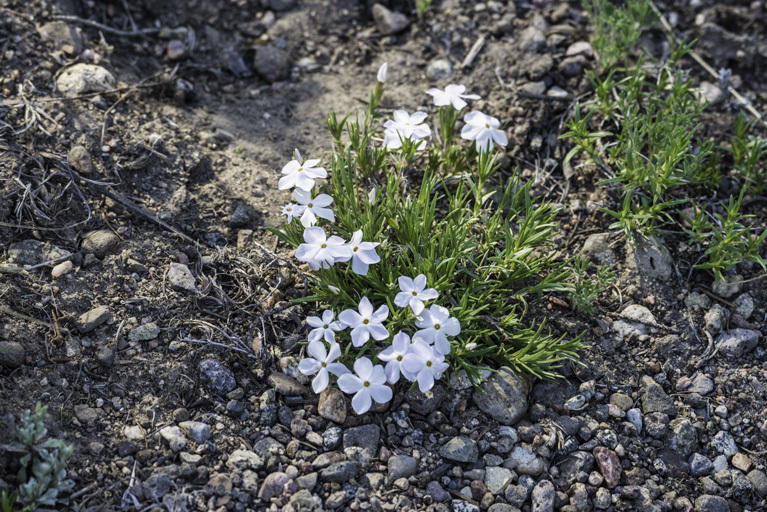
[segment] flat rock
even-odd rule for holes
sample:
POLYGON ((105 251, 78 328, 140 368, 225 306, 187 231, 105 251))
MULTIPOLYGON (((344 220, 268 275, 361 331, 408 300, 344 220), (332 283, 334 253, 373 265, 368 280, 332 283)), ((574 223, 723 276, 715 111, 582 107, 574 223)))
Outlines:
POLYGON ((697 393, 701 395, 705 395, 713 391, 714 387, 714 381, 702 373, 698 373, 692 381, 692 386, 688 390, 689 392, 693 392, 697 393))
POLYGON ((755 469, 748 473, 747 477, 751 482, 755 490, 760 497, 764 498, 767 494, 767 475, 761 470, 755 469))
POLYGON ((81 243, 81 250, 85 253, 91 253, 98 258, 101 259, 107 255, 115 253, 119 245, 120 241, 119 237, 110 230, 103 229, 89 232, 83 236, 81 243))
POLYGON ((720 353, 726 356, 738 359, 751 352, 755 349, 758 344, 760 335, 759 331, 748 329, 736 328, 721 334, 714 340, 720 353))
POLYGON ((369 424, 348 429, 343 436, 343 445, 345 450, 354 447, 359 447, 371 459, 375 457, 377 450, 380 437, 380 429, 377 425, 369 424))
POLYGON ((115 88, 116 81, 113 75, 107 70, 102 67, 90 64, 78 63, 68 68, 60 74, 56 82, 58 90, 66 96, 71 98, 88 93, 103 93, 111 91, 115 88))
POLYGON ((518 38, 519 46, 521 50, 529 52, 537 52, 543 49, 546 45, 546 37, 542 30, 532 25, 524 29, 520 34, 518 38))
POLYGON ((372 15, 378 31, 383 35, 388 35, 397 33, 403 31, 410 23, 407 17, 403 14, 392 11, 379 3, 375 3, 372 8, 372 15))
POLYGON ((473 463, 477 461, 478 455, 478 449, 475 441, 465 436, 459 436, 453 438, 441 447, 439 451, 440 456, 446 459, 458 462, 467 463, 473 463))
POLYGON ((295 379, 281 372, 273 372, 268 378, 268 382, 276 392, 284 396, 289 396, 304 395, 308 394, 307 388, 295 379))
POLYGON ((70 252, 46 242, 42 242, 31 239, 15 243, 10 245, 7 253, 8 259, 8 263, 19 266, 30 265, 37 265, 49 261, 72 255, 70 252))
POLYGON ((650 383, 646 388, 641 400, 642 410, 645 414, 656 412, 662 413, 672 417, 676 416, 677 412, 672 398, 668 396, 660 385, 656 383, 650 383))
POLYGON ((593 57, 593 47, 589 42, 585 41, 580 41, 570 44, 566 51, 564 56, 568 57, 578 55, 583 55, 587 57, 593 57))
POLYGON ((662 245, 644 237, 637 236, 635 245, 627 241, 626 248, 626 263, 628 267, 636 270, 643 276, 660 281, 665 281, 672 277, 674 271, 673 260, 667 251, 662 245))
POLYGON ((193 441, 198 444, 202 444, 210 438, 211 433, 210 426, 205 423, 194 421, 186 421, 179 423, 179 426, 184 433, 193 441))
POLYGON ((262 468, 264 464, 264 460, 260 456, 253 452, 248 450, 236 450, 228 457, 226 464, 227 467, 232 470, 246 470, 244 469, 258 470, 262 468))
POLYGON ((595 233, 587 237, 581 249, 580 254, 587 257, 600 266, 609 265, 613 265, 618 261, 614 251, 610 246, 610 237, 609 233, 595 233))
POLYGON ((697 433, 689 419, 685 418, 678 418, 670 421, 670 447, 683 458, 688 459, 691 455, 699 449, 697 433))
POLYGON ((728 432, 724 431, 719 431, 711 440, 711 447, 718 453, 724 455, 728 460, 740 451, 739 450, 732 435, 728 432))
POLYGON ((155 322, 151 322, 139 326, 130 330, 128 336, 129 340, 135 342, 156 339, 160 333, 160 329, 155 322))
POLYGON ((236 388, 236 381, 233 373, 220 362, 215 359, 210 358, 204 360, 199 363, 198 368, 200 375, 200 380, 209 392, 215 395, 223 396, 236 388))
POLYGON ((527 396, 529 391, 527 383, 522 377, 509 367, 502 367, 487 380, 481 384, 480 389, 475 390, 473 394, 473 401, 481 410, 503 425, 513 425, 519 421, 527 411, 529 405, 527 396))
POLYGON ((407 478, 415 474, 417 470, 418 463, 416 459, 410 456, 404 455, 396 455, 388 459, 388 479, 392 482, 400 478, 407 478))
POLYGON ((13 370, 19 367, 24 363, 25 355, 25 351, 22 345, 17 342, 8 342, 4 341, 0 343, 0 366, 13 370))
POLYGON ((320 471, 320 478, 326 481, 336 483, 347 483, 350 479, 355 477, 360 472, 360 464, 352 461, 342 461, 333 464, 320 471))
POLYGON ((176 262, 172 262, 169 267, 167 273, 167 277, 169 282, 174 289, 181 292, 186 292, 196 294, 198 291, 197 287, 195 283, 195 279, 190 269, 186 265, 176 262))
POLYGON ((658 325, 652 313, 644 306, 633 304, 625 308, 621 313, 621 317, 612 324, 612 329, 624 338, 648 334, 648 325, 658 325))
POLYGON ((406 394, 405 399, 411 407, 411 410, 421 415, 426 416, 437 410, 447 397, 447 393, 442 385, 436 384, 433 388, 425 393, 421 393, 419 386, 414 386, 409 389, 406 394))
POLYGON ((719 496, 703 494, 695 499, 695 512, 730 512, 730 508, 726 500, 719 496))
POLYGON ((84 147, 79 145, 71 148, 68 155, 69 157, 69 164, 77 171, 87 176, 94 173, 95 167, 90 152, 84 147))
POLYGON ((84 423, 84 424, 97 421, 100 415, 99 410, 90 407, 84 404, 79 404, 75 406, 75 415, 79 422, 84 423))
POLYGON ((434 82, 449 78, 453 76, 453 70, 452 65, 448 59, 433 59, 428 65, 426 71, 427 78, 431 81, 434 82))
POLYGON ((38 32, 43 40, 52 42, 55 48, 59 50, 64 50, 67 46, 71 47, 72 53, 79 54, 83 49, 83 44, 82 37, 78 29, 69 25, 63 21, 54 21, 45 24, 39 27, 38 32))
POLYGON ((505 488, 512 479, 513 475, 512 471, 506 468, 502 467, 491 466, 486 468, 486 470, 484 482, 491 494, 496 495, 502 494, 505 488))
POLYGON ((532 512, 553 512, 556 495, 556 490, 553 483, 548 480, 542 480, 532 489, 532 512))
POLYGON ((99 306, 79 316, 75 323, 79 331, 84 334, 92 331, 109 320, 111 317, 111 311, 105 306, 99 306))

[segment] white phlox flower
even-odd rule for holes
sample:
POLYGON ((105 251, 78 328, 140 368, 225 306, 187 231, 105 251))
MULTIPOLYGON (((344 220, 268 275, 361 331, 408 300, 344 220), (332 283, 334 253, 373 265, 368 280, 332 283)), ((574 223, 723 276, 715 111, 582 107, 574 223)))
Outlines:
POLYGON ((411 344, 410 337, 405 333, 401 331, 393 337, 392 344, 378 354, 378 359, 387 363, 385 367, 385 372, 387 380, 390 384, 396 383, 399 379, 401 373, 407 379, 411 381, 415 381, 415 376, 407 371, 404 367, 403 361, 405 356, 410 352, 411 344))
POLYGON ((334 321, 334 313, 330 310, 325 310, 323 313, 321 318, 316 316, 310 316, 306 318, 307 324, 314 328, 309 334, 308 337, 309 342, 323 339, 328 342, 332 343, 335 342, 335 332, 345 329, 345 327, 341 321, 334 321))
POLYGON ((327 352, 324 344, 321 340, 310 341, 307 347, 307 351, 311 357, 304 358, 299 363, 298 370, 305 375, 312 375, 316 373, 316 377, 312 381, 312 388, 315 393, 320 393, 329 385, 329 372, 339 377, 349 373, 349 370, 341 363, 333 363, 337 358, 341 356, 341 351, 339 343, 331 343, 329 352, 327 352))
POLYGON ((420 391, 424 393, 428 392, 434 385, 435 381, 439 379, 449 366, 444 360, 444 356, 436 351, 433 347, 421 340, 414 340, 411 346, 410 351, 403 359, 403 363, 404 367, 410 374, 415 375, 415 379, 418 383, 420 391))
POLYGON ((295 159, 287 163, 281 171, 284 176, 280 178, 278 185, 279 190, 286 190, 296 187, 304 190, 309 191, 315 186, 315 179, 327 177, 327 171, 321 167, 315 167, 320 163, 320 159, 305 160, 302 164, 299 160, 295 159))
POLYGON ((319 194, 313 199, 309 191, 298 188, 293 191, 293 195, 296 201, 303 207, 303 211, 301 215, 301 222, 303 226, 307 228, 313 226, 317 223, 319 217, 334 222, 335 218, 333 211, 328 206, 333 202, 333 198, 326 194, 319 194))
POLYGON ((377 242, 362 242, 362 230, 354 231, 351 239, 347 244, 351 252, 352 266, 352 270, 359 275, 367 275, 370 264, 375 264, 380 262, 380 258, 375 251, 375 247, 381 244, 377 242))
POLYGON ((305 243, 300 244, 296 251, 296 258, 307 263, 314 270, 331 267, 337 261, 347 261, 350 256, 350 250, 345 244, 342 238, 332 235, 328 239, 322 227, 310 227, 305 229, 303 235, 305 243))
POLYGON ((282 214, 287 216, 287 223, 292 222, 293 218, 298 217, 302 215, 305 208, 303 205, 299 205, 290 203, 282 207, 282 214))
POLYGON ((438 297, 438 292, 433 288, 426 289, 427 279, 425 275, 421 274, 414 279, 404 276, 399 276, 398 281, 401 290, 396 296, 394 300, 395 305, 404 308, 409 305, 416 315, 420 315, 424 308, 424 301, 435 299, 438 297))
POLYGON ((369 340, 371 336, 376 340, 380 341, 389 337, 389 333, 382 323, 388 317, 389 311, 387 306, 383 305, 374 311, 373 305, 367 297, 363 297, 358 306, 358 312, 350 309, 345 310, 339 314, 339 320, 352 329, 351 334, 352 342, 354 347, 359 347, 365 344, 369 340))
POLYGON ((437 88, 431 88, 425 92, 433 96, 434 106, 444 106, 451 105, 457 110, 463 109, 468 103, 463 99, 479 100, 480 96, 472 94, 464 94, 467 88, 463 85, 451 84, 446 86, 444 91, 437 88))
POLYGON ((455 336, 459 334, 461 330, 459 321, 455 318, 450 316, 449 311, 445 308, 435 304, 422 312, 419 318, 416 322, 416 326, 420 329, 414 334, 413 339, 419 339, 431 344, 433 343, 437 352, 442 355, 446 355, 450 353, 450 344, 446 336, 455 336))
POLYGON ((377 74, 377 82, 382 84, 386 82, 388 67, 388 62, 384 62, 379 68, 377 74))
POLYGON ((463 120, 466 123, 461 132, 461 137, 468 140, 472 140, 476 141, 476 147, 478 152, 487 151, 491 149, 495 143, 501 146, 506 146, 508 142, 505 132, 499 129, 500 124, 499 120, 495 118, 478 111, 472 111, 464 116, 463 120))
POLYGON ((386 384, 386 377, 382 365, 373 365, 368 357, 361 357, 355 361, 353 367, 356 375, 349 373, 338 378, 338 387, 347 394, 354 394, 351 405, 357 414, 363 414, 371 408, 373 401, 382 404, 392 400, 392 390, 386 384))
POLYGON ((430 135, 431 131, 428 125, 423 124, 428 114, 424 112, 417 112, 412 115, 403 110, 395 110, 393 114, 393 119, 388 121, 384 124, 385 132, 384 145, 389 149, 397 149, 402 148, 402 139, 410 139, 414 142, 418 141, 418 150, 426 148, 426 141, 421 140, 430 135))

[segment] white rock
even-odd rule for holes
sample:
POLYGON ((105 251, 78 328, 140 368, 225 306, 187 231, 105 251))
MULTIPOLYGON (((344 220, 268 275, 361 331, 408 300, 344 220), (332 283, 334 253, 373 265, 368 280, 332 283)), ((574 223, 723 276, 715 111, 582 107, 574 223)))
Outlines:
POLYGON ((82 94, 93 92, 99 93, 108 92, 114 89, 116 81, 113 75, 107 70, 102 67, 94 65, 79 63, 65 70, 57 79, 57 87, 66 97, 76 97, 82 94))

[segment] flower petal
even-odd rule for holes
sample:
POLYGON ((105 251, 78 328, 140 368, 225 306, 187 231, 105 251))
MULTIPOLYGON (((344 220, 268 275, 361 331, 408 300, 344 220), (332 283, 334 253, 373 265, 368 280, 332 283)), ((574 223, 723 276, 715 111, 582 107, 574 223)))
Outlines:
POLYGON ((347 367, 341 363, 329 363, 327 366, 327 370, 337 376, 342 376, 351 373, 347 367))
POLYGON ((415 288, 414 280, 409 277, 405 276, 401 276, 398 278, 398 282, 400 289, 404 292, 410 292, 417 291, 415 288))
POLYGON ((345 393, 349 394, 356 393, 360 388, 364 387, 362 381, 356 376, 351 373, 347 373, 339 377, 337 382, 338 388, 345 393))
POLYGON ((358 309, 360 315, 364 318, 370 318, 373 313, 374 309, 372 303, 367 297, 363 297, 359 303, 358 309))
POLYGON ((374 313, 369 316, 371 323, 378 323, 382 322, 387 319, 389 313, 389 309, 387 305, 382 305, 374 313))
POLYGON ((358 391, 352 399, 352 406, 357 414, 363 414, 367 412, 372 405, 372 401, 369 389, 363 387, 358 391))
POLYGON ((329 376, 328 372, 326 368, 322 368, 318 373, 316 377, 312 381, 312 387, 313 391, 317 394, 321 393, 329 384, 329 376))
POLYGON ((299 363, 298 368, 301 373, 305 375, 311 375, 317 372, 321 368, 321 364, 316 360, 309 358, 303 358, 299 363))
POLYGON ((320 362, 324 362, 327 357, 327 352, 324 343, 321 341, 314 341, 309 343, 307 348, 307 352, 320 362))
MULTIPOLYGON (((339 343, 331 343, 329 352, 327 358, 324 360, 329 363, 335 360, 341 356, 341 349, 339 343)), ((332 335, 332 330, 331 333, 332 335)))
POLYGON ((398 293, 395 297, 394 304, 402 308, 406 307, 409 305, 412 294, 408 292, 403 291, 398 293))
POLYGON ((347 309, 339 314, 339 320, 344 323, 348 327, 355 328, 362 322, 362 318, 358 312, 351 309, 347 309))
POLYGON ((369 269, 369 265, 361 260, 358 256, 354 256, 352 262, 352 271, 359 275, 366 276, 369 269))
POLYGON ((373 373, 374 368, 372 362, 366 357, 361 357, 355 361, 353 366, 356 374, 364 381, 369 381, 373 373))
POLYGON ((434 376, 430 370, 424 367, 418 374, 417 379, 420 391, 423 393, 427 393, 434 385, 434 376))
POLYGON ((376 385, 370 387, 370 393, 373 400, 379 404, 383 404, 389 402, 392 398, 393 394, 392 389, 387 386, 383 385, 376 385))

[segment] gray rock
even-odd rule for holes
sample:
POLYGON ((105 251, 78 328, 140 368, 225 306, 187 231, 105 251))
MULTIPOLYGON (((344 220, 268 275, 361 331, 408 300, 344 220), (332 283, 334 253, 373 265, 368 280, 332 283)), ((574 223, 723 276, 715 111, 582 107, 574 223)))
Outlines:
POLYGON ((195 283, 195 279, 190 269, 186 265, 172 261, 167 272, 167 278, 173 288, 178 291, 196 294, 198 291, 197 287, 195 283))
POLYGON ((582 409, 586 404, 586 398, 583 394, 579 394, 569 399, 564 403, 564 407, 570 411, 576 411, 582 409))
POLYGON ((318 505, 322 505, 316 502, 311 493, 308 489, 301 489, 290 497, 289 504, 296 512, 307 512, 318 509, 318 505))
POLYGON ((291 61, 288 53, 281 49, 271 46, 262 46, 256 49, 254 64, 256 72, 264 79, 270 83, 287 80, 290 76, 291 61))
POLYGON ((60 74, 56 82, 58 90, 68 97, 73 98, 85 93, 98 93, 109 92, 115 88, 116 81, 113 75, 108 71, 102 67, 90 64, 78 63, 68 68, 60 74))
POLYGON ((113 365, 116 359, 116 353, 112 348, 108 347, 102 347, 98 349, 96 355, 96 359, 99 364, 105 367, 109 367, 113 365))
POLYGON ((711 106, 721 103, 726 98, 725 92, 717 85, 707 81, 702 81, 700 85, 699 96, 711 106))
POLYGON ((561 88, 557 86, 552 86, 546 93, 547 97, 560 98, 566 98, 570 96, 568 92, 561 88))
POLYGON ((640 409, 636 408, 631 408, 633 409, 628 410, 626 414, 628 421, 633 424, 636 428, 639 434, 642 430, 643 423, 640 409))
POLYGON ((715 295, 725 298, 730 298, 739 292, 742 285, 743 277, 737 274, 735 275, 723 276, 723 281, 715 281, 712 285, 712 290, 715 295))
POLYGON ((99 411, 84 404, 79 404, 74 407, 76 417, 80 422, 84 424, 97 421, 100 415, 99 411))
POLYGON ((202 383, 209 392, 215 395, 224 396, 228 393, 236 388, 236 383, 233 372, 221 364, 222 363, 215 359, 210 358, 204 360, 199 363, 198 368, 200 375, 200 379, 202 383))
POLYGON ((160 436, 167 442, 172 452, 177 453, 183 450, 187 447, 187 440, 182 434, 178 426, 166 426, 159 431, 160 436))
POLYGON ((332 450, 336 448, 341 444, 343 431, 340 427, 329 427, 323 434, 323 446, 325 450, 332 450))
POLYGON ((735 307, 734 313, 747 320, 753 314, 755 306, 754 299, 747 293, 743 293, 737 297, 734 301, 735 307))
POLYGON ((664 438, 667 433, 670 421, 669 417, 666 413, 653 412, 655 413, 650 413, 645 416, 645 428, 647 434, 656 439, 664 438))
POLYGON ((520 512, 519 508, 513 506, 509 504, 503 503, 495 503, 488 508, 488 512, 520 512))
POLYGON ((582 73, 583 69, 588 65, 588 60, 582 55, 577 55, 575 56, 567 57, 559 62, 558 69, 566 76, 574 76, 582 73))
POLYGON ((705 309, 709 307, 711 303, 711 299, 707 296, 703 294, 696 292, 692 292, 686 296, 684 300, 685 306, 691 309, 705 309))
POLYGON ((30 265, 37 265, 52 260, 70 256, 70 252, 53 245, 30 239, 15 243, 10 245, 7 255, 8 257, 7 263, 19 266, 30 265))
POLYGON ((502 367, 487 380, 481 384, 480 389, 474 391, 473 398, 476 405, 484 412, 503 425, 513 425, 519 421, 528 410, 528 385, 524 379, 509 367, 502 367))
POLYGON ((698 373, 692 381, 692 385, 687 391, 697 393, 701 395, 705 395, 713 391, 714 387, 714 381, 702 373, 698 373))
POLYGON ((284 446, 278 441, 271 437, 266 437, 256 442, 253 446, 253 450, 257 453, 264 457, 271 455, 278 455, 284 453, 284 446))
POLYGON ((596 491, 593 501, 595 509, 603 510, 608 508, 611 504, 611 494, 606 488, 602 487, 596 491))
POLYGON ((516 446, 512 451, 507 462, 518 474, 535 476, 539 475, 544 469, 543 463, 535 454, 529 446, 516 446))
POLYGON ((321 417, 338 424, 343 424, 347 416, 347 409, 345 397, 339 389, 334 387, 327 387, 320 395, 318 405, 318 413, 321 417))
POLYGON ((668 396, 660 385, 656 383, 653 383, 647 386, 641 400, 642 411, 646 414, 654 412, 658 412, 666 414, 669 416, 676 416, 677 412, 673 400, 668 396))
POLYGON ((532 492, 532 512, 553 512, 556 495, 556 491, 552 482, 547 480, 541 480, 535 487, 532 492))
POLYGON ((658 325, 652 313, 644 306, 634 304, 627 307, 621 312, 621 318, 615 321, 611 328, 620 335, 625 338, 632 336, 638 336, 648 334, 648 325, 658 325))
POLYGON ((542 30, 532 25, 524 29, 520 34, 518 40, 520 49, 529 52, 537 52, 543 49, 546 45, 546 37, 542 30))
POLYGON ((306 475, 299 476, 295 480, 297 486, 301 489, 312 490, 317 483, 319 474, 317 472, 313 472, 306 475))
POLYGON ((583 473, 588 474, 593 470, 595 462, 594 456, 590 453, 578 450, 568 455, 564 462, 559 465, 560 475, 560 481, 561 479, 564 487, 568 487, 575 482, 578 474, 583 473))
POLYGON ((673 260, 665 248, 661 245, 639 235, 636 239, 636 245, 627 242, 626 249, 627 256, 626 263, 628 267, 637 270, 642 276, 660 281, 665 281, 672 277, 674 271, 673 260))
POLYGON ((160 333, 160 329, 155 322, 151 322, 139 326, 130 330, 128 336, 129 340, 135 342, 156 339, 160 333))
POLYGON ((69 164, 77 171, 87 176, 93 174, 95 168, 89 151, 85 147, 77 145, 71 148, 68 155, 69 157, 69 164))
POLYGON ((547 86, 544 81, 532 81, 524 84, 520 86, 520 91, 529 94, 538 95, 542 95, 546 93, 547 86))
POLYGON ((380 437, 380 429, 377 425, 369 424, 348 429, 343 436, 343 445, 345 450, 352 447, 360 447, 366 455, 371 459, 375 457, 377 450, 380 437))
POLYGON ((109 320, 111 317, 111 313, 106 306, 99 306, 79 316, 75 323, 79 331, 84 334, 92 331, 109 320))
POLYGON ((328 509, 335 509, 343 505, 348 499, 346 491, 341 490, 333 493, 326 499, 325 506, 328 509))
POLYGON ((296 4, 296 0, 268 0, 268 4, 270 9, 274 11, 279 12, 289 10, 293 8, 296 4))
POLYGON ((706 476, 711 474, 714 468, 712 461, 707 457, 699 453, 694 453, 690 459, 690 471, 692 476, 697 477, 706 476))
POLYGON ((738 359, 751 352, 755 349, 758 344, 760 333, 754 330, 737 328, 721 334, 714 340, 720 352, 726 356, 738 359))
POLYGON ((728 469, 728 458, 724 455, 719 455, 714 458, 713 464, 714 468, 714 472, 717 472, 728 469))
POLYGON ((754 489, 761 498, 767 497, 767 475, 761 470, 755 469, 747 474, 747 478, 751 481, 754 489))
POLYGON ((290 481, 288 475, 282 472, 273 472, 266 476, 258 493, 258 498, 263 501, 267 502, 273 498, 282 495, 286 486, 290 481))
POLYGON ((201 422, 193 421, 186 421, 179 423, 179 426, 186 435, 193 441, 198 444, 202 444, 210 438, 211 432, 209 425, 201 422))
POLYGON ((430 481, 426 487, 426 494, 430 495, 434 501, 438 503, 446 501, 450 498, 450 494, 446 491, 445 491, 438 481, 430 481))
POLYGON ((529 496, 531 491, 523 485, 508 485, 505 491, 504 496, 507 502, 513 506, 521 508, 529 496))
POLYGON ((446 459, 458 462, 467 463, 473 463, 477 461, 478 455, 478 449, 475 441, 465 436, 459 436, 453 438, 441 447, 439 451, 440 456, 446 459))
POLYGON ((308 394, 308 389, 295 379, 281 372, 274 372, 266 379, 276 392, 284 396, 291 396, 304 395, 308 394))
POLYGON ((583 55, 587 57, 593 57, 593 47, 589 42, 585 41, 579 41, 571 44, 567 49, 564 56, 583 55))
POLYGON ((372 15, 379 32, 383 35, 388 35, 397 33, 403 31, 410 23, 407 17, 403 14, 392 11, 380 4, 375 3, 372 8, 372 15))
POLYGON ((730 508, 726 500, 722 497, 705 494, 695 498, 695 512, 730 512, 730 508))
POLYGON ((13 370, 19 367, 24 363, 25 353, 23 346, 17 342, 0 342, 0 366, 13 370))
POLYGON ((504 490, 513 477, 512 471, 503 467, 487 467, 484 482, 488 489, 488 491, 494 495, 502 494, 504 490))
POLYGON ((320 478, 328 482, 345 483, 358 474, 360 469, 360 464, 352 461, 342 461, 333 464, 320 471, 320 478))
POLYGON ((157 501, 161 500, 170 490, 172 483, 170 477, 166 474, 152 474, 143 484, 142 488, 146 496, 151 499, 157 501))
POLYGON ((711 335, 716 336, 723 330, 729 319, 729 311, 719 304, 715 304, 704 316, 705 328, 711 335))
POLYGON ((246 450, 236 450, 230 454, 225 465, 231 470, 251 470, 256 471, 264 467, 264 459, 252 451, 246 450))
POLYGON ((739 450, 732 435, 728 432, 724 431, 719 431, 711 440, 711 447, 718 453, 723 455, 728 459, 735 455, 739 450))
POLYGON ((418 463, 416 459, 410 456, 404 455, 396 455, 388 459, 388 479, 392 482, 400 478, 407 478, 415 474, 417 470, 418 463))
POLYGON ((684 459, 688 459, 692 453, 697 451, 700 448, 698 444, 697 432, 688 418, 678 418, 671 421, 670 426, 670 445, 672 449, 684 459))
POLYGON ((434 82, 453 77, 453 70, 451 62, 447 59, 433 59, 428 65, 426 71, 427 78, 431 81, 434 82))
POLYGON ((480 507, 474 504, 468 502, 464 500, 457 499, 453 499, 451 503, 451 507, 454 512, 480 512, 480 507))
POLYGON ((407 402, 411 407, 411 410, 421 415, 426 416, 437 410, 447 397, 445 389, 437 383, 431 390, 426 393, 422 393, 417 385, 412 387, 407 391, 405 398, 407 402))
POLYGON ((618 261, 614 251, 610 248, 610 237, 609 233, 597 233, 588 236, 581 249, 580 254, 590 259, 601 266, 608 265, 613 265, 618 261))

